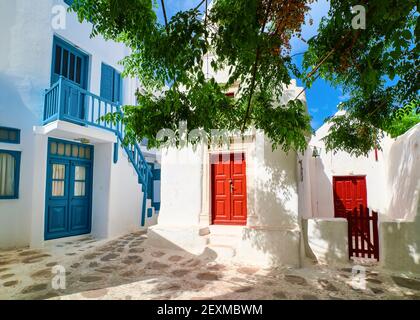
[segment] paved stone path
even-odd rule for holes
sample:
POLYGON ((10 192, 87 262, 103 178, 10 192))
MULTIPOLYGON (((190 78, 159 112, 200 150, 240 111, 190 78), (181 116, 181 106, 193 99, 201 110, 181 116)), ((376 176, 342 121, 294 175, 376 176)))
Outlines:
POLYGON ((208 256, 195 256, 186 252, 166 250, 148 247, 145 234, 139 231, 111 241, 97 241, 88 237, 75 241, 50 242, 43 250, 24 249, 9 251, 0 251, 0 299, 176 299, 306 299, 310 300, 323 299, 420 299, 420 280, 389 273, 368 266, 365 291, 352 287, 352 279, 351 268, 329 268, 318 266, 299 269, 280 268, 274 269, 263 269, 255 266, 237 265, 226 262, 215 262, 208 256), (66 274, 66 290, 52 290, 53 268, 57 265, 64 266, 66 274))

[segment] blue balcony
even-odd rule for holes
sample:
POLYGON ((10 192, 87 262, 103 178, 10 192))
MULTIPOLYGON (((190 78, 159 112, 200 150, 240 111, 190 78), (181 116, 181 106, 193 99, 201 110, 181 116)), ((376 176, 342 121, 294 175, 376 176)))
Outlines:
MULTIPOLYGON (((78 125, 95 127, 113 132, 117 136, 119 145, 123 143, 125 135, 125 128, 123 124, 119 123, 108 123, 101 118, 108 113, 122 112, 119 104, 111 102, 84 89, 61 76, 58 81, 48 90, 45 93, 44 115, 43 120, 44 125, 58 120, 70 122, 78 125)), ((147 163, 141 151, 139 144, 122 145, 138 176, 139 181, 143 186, 143 190, 150 200, 153 196, 153 175, 150 167, 147 163)))
POLYGON ((61 77, 45 94, 44 114, 43 121, 44 125, 57 120, 67 121, 73 123, 84 126, 92 126, 115 132, 117 134, 119 130, 118 126, 104 121, 100 118, 108 113, 121 112, 120 105, 107 100, 77 86, 73 82, 61 77))

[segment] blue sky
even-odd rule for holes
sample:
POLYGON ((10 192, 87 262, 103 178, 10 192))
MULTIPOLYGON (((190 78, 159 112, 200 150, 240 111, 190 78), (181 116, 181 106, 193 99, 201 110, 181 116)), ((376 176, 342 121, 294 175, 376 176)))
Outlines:
MULTIPOLYGON (((310 89, 306 90, 306 94, 309 112, 312 117, 312 127, 316 130, 322 125, 326 117, 334 114, 337 110, 337 105, 346 98, 340 89, 332 87, 322 79, 318 79, 310 89)), ((329 2, 326 0, 319 0, 311 5, 311 10, 307 19, 307 23, 311 17, 314 21, 313 25, 306 23, 302 30, 302 36, 306 41, 317 34, 317 28, 322 17, 327 15, 329 8, 329 2)), ((168 19, 180 10, 186 10, 196 6, 202 1, 198 0, 165 0, 165 4, 167 11, 168 19)), ((301 39, 292 39, 292 54, 300 53, 306 51, 308 46, 301 39)), ((298 55, 294 58, 297 65, 300 66, 303 56, 298 55)), ((163 22, 163 16, 161 10, 157 11, 159 20, 163 22)), ((298 81, 299 86, 303 84, 298 81)), ((158 4, 160 5, 160 1, 158 0, 158 4)))

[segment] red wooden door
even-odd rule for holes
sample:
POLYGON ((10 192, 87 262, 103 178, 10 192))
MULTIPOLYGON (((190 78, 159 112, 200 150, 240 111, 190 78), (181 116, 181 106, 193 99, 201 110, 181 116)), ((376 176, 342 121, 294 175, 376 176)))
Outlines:
POLYGON ((335 217, 347 218, 347 212, 352 212, 356 209, 359 210, 361 204, 365 210, 367 207, 367 200, 366 181, 365 176, 343 176, 339 177, 333 177, 334 206, 335 213, 335 217))
POLYGON ((212 215, 214 224, 229 225, 246 225, 247 216, 246 169, 245 154, 237 154, 223 155, 221 154, 213 156, 211 165, 212 183, 212 215))

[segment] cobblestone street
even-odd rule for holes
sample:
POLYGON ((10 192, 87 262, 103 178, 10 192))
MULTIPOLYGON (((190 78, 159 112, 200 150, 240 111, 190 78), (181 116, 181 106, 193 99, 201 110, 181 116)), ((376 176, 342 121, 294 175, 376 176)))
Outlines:
POLYGON ((420 299, 420 280, 390 274, 374 267, 367 267, 366 290, 355 289, 351 286, 352 272, 351 267, 331 269, 319 266, 299 269, 280 268, 276 269, 263 269, 255 266, 239 265, 217 262, 209 255, 194 256, 186 252, 151 248, 147 246, 147 236, 143 233, 133 233, 111 241, 97 241, 88 237, 72 241, 61 241, 50 243, 42 250, 26 249, 0 252, 0 299, 188 299, 370 299, 420 299), (56 265, 62 265, 66 271, 66 290, 52 290, 52 268, 56 265))

